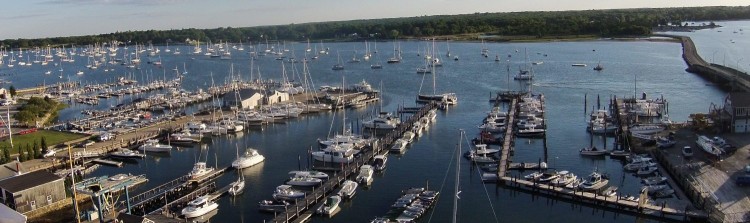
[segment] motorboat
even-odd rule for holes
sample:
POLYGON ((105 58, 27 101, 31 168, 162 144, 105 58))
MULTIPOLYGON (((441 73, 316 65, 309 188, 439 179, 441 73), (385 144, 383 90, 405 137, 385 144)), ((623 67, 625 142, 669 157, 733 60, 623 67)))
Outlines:
POLYGON ((696 144, 702 149, 706 152, 710 154, 718 157, 718 156, 722 155, 723 151, 722 149, 716 146, 714 140, 711 139, 706 136, 702 135, 700 135, 696 141, 696 144))
POLYGON ((658 170, 658 167, 656 166, 646 166, 641 168, 637 171, 637 175, 641 175, 641 176, 645 175, 649 175, 652 174, 658 170))
POLYGON ((172 144, 189 145, 197 143, 199 143, 201 138, 200 135, 189 133, 190 132, 186 132, 184 133, 175 133, 170 135, 168 139, 169 143, 172 144))
POLYGON ((645 178, 642 180, 643 184, 648 185, 652 185, 661 184, 667 181, 667 177, 659 176, 654 176, 646 178, 645 178))
POLYGON ((578 180, 578 178, 576 175, 565 170, 558 172, 559 177, 551 181, 550 182, 551 185, 558 186, 565 186, 574 182, 578 180))
POLYGON ((291 204, 288 202, 284 200, 261 200, 258 205, 260 211, 273 212, 282 212, 286 210, 291 204))
POLYGON ((324 203, 315 211, 319 214, 327 216, 330 216, 336 213, 336 212, 339 208, 339 204, 341 203, 342 199, 339 195, 334 195, 329 197, 324 201, 324 203))
POLYGON ((297 199, 303 198, 305 195, 305 193, 297 190, 294 190, 291 185, 279 185, 275 190, 273 194, 273 198, 279 200, 286 200, 293 201, 297 199))
POLYGON ((419 94, 417 97, 416 102, 419 103, 428 103, 433 102, 440 103, 444 103, 447 105, 455 105, 459 102, 455 93, 445 93, 443 94, 429 95, 425 95, 419 94))
POLYGON ((324 162, 343 163, 349 163, 353 161, 356 151, 350 147, 346 147, 339 145, 330 146, 322 151, 318 151, 312 152, 312 156, 315 160, 324 162))
POLYGON ((654 192, 661 190, 666 189, 669 187, 665 184, 654 184, 656 185, 651 185, 643 186, 644 189, 647 189, 649 194, 651 194, 656 193, 654 192))
POLYGON ((366 139, 360 135, 353 134, 350 130, 346 129, 343 134, 337 134, 333 137, 329 138, 325 140, 318 140, 319 146, 322 148, 326 148, 332 145, 351 144, 354 148, 359 148, 370 144, 372 140, 370 139, 366 139))
POLYGON ((345 180, 342 184, 341 188, 338 192, 337 194, 342 197, 347 199, 351 199, 356 193, 356 190, 358 186, 358 183, 354 181, 349 180, 345 180))
POLYGON ((634 125, 630 126, 628 130, 633 134, 650 135, 658 133, 666 129, 663 125, 645 125, 637 124, 639 125, 634 125))
POLYGON ((402 139, 396 139, 398 140, 394 141, 389 151, 398 153, 402 153, 405 151, 407 143, 408 142, 402 139))
POLYGON ((530 181, 535 181, 539 179, 543 174, 540 172, 534 172, 530 174, 524 176, 524 179, 530 181))
POLYGON ((376 117, 370 120, 365 121, 364 120, 362 124, 364 128, 375 129, 395 129, 401 122, 399 118, 395 116, 388 112, 380 112, 380 114, 376 117))
POLYGON ((218 204, 212 201, 210 201, 208 195, 207 195, 196 198, 195 200, 189 202, 186 207, 182 209, 181 214, 186 218, 194 218, 205 214, 218 208, 218 204))
POLYGON ((416 135, 415 133, 410 131, 405 131, 407 132, 404 132, 401 138, 403 140, 407 142, 407 143, 411 143, 414 139, 416 135))
POLYGON ((387 155, 375 155, 373 159, 373 165, 375 170, 377 171, 381 171, 385 169, 386 167, 387 159, 387 155))
POLYGON ((557 171, 553 169, 549 169, 543 173, 542 174, 538 179, 539 182, 546 183, 556 179, 560 176, 558 172, 557 171))
POLYGON ((545 135, 546 131, 546 130, 542 128, 538 128, 532 127, 533 128, 521 129, 520 129, 516 131, 516 135, 519 137, 532 138, 538 137, 542 137, 545 135))
POLYGON ((499 149, 489 149, 487 144, 476 144, 475 147, 474 153, 478 155, 484 155, 497 153, 501 150, 499 149))
POLYGON ((617 195, 617 192, 618 188, 614 186, 611 186, 605 189, 601 192, 601 195, 608 197, 612 197, 617 195))
POLYGON ((259 154, 257 150, 252 148, 247 148, 243 156, 239 157, 231 163, 233 168, 241 169, 250 167, 262 162, 266 159, 263 155, 259 154))
POLYGON ((657 165, 655 162, 654 162, 649 158, 647 159, 640 160, 634 161, 632 161, 624 166, 624 169, 628 171, 636 171, 645 167, 653 167, 657 165))
MULTIPOLYGON (((125 148, 122 148, 117 151, 110 153, 109 156, 114 158, 127 159, 141 158, 145 157, 145 154, 137 153, 139 152, 135 151, 125 148)), ((49 150, 52 151, 54 150, 49 150)))
POLYGON ((113 181, 120 181, 125 179, 129 177, 129 175, 127 174, 119 174, 112 176, 108 178, 108 180, 113 181))
POLYGON ((140 151, 149 152, 169 152, 171 151, 173 147, 169 145, 159 144, 158 140, 152 139, 151 140, 147 140, 144 144, 138 147, 140 151))
POLYGON ((468 156, 468 157, 471 161, 479 164, 486 163, 496 163, 497 161, 496 159, 491 156, 487 156, 487 154, 483 154, 481 155, 475 154, 475 151, 471 151, 468 156))
POLYGON ((323 172, 317 171, 291 171, 288 173, 290 176, 291 177, 309 177, 325 180, 329 179, 329 175, 323 172))
POLYGON ((606 154, 610 152, 609 151, 601 149, 599 149, 595 147, 585 147, 580 150, 580 154, 582 155, 593 156, 601 156, 606 154))
POLYGON ((197 162, 189 173, 188 176, 191 180, 195 180, 200 178, 213 171, 215 169, 212 167, 207 167, 207 164, 204 162, 197 162))
POLYGON ((371 183, 373 179, 374 169, 371 165, 362 165, 360 168, 359 173, 356 177, 356 181, 360 183, 360 184, 369 185, 369 183, 371 183))
POLYGON ((584 180, 579 186, 580 189, 587 190, 597 190, 604 186, 608 184, 608 179, 604 178, 601 174, 595 171, 588 176, 584 180))
POLYGON ((316 186, 321 184, 322 180, 318 178, 315 178, 307 176, 297 176, 290 178, 286 183, 286 184, 296 186, 316 186))
POLYGON ((673 147, 676 143, 676 141, 674 139, 665 137, 658 137, 656 141, 656 144, 658 148, 668 148, 673 147))

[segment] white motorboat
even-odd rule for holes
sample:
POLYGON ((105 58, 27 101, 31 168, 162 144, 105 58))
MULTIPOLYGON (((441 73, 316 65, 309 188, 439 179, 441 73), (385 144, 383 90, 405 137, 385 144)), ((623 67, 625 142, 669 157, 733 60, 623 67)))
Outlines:
POLYGON ((303 198, 305 195, 305 193, 297 190, 294 190, 291 185, 279 185, 275 190, 273 194, 273 198, 279 200, 286 200, 293 201, 297 199, 303 198))
POLYGON ((146 152, 169 152, 171 151, 173 147, 169 145, 160 144, 157 140, 151 139, 153 140, 147 140, 144 144, 139 147, 138 146, 139 150, 146 152))
POLYGON ((497 133, 501 132, 506 130, 506 126, 505 122, 488 121, 490 122, 486 122, 478 126, 477 125, 478 129, 483 130, 488 132, 497 133))
POLYGON ((375 170, 380 171, 384 170, 386 167, 387 159, 387 155, 375 155, 373 159, 373 165, 375 170))
POLYGON ((541 177, 542 175, 542 173, 540 172, 534 172, 530 174, 524 176, 524 180, 525 179, 529 181, 535 181, 541 177))
POLYGON ((648 175, 652 174, 658 170, 658 167, 656 166, 646 166, 641 168, 637 171, 637 175, 643 176, 644 175, 648 175))
POLYGON ((388 112, 380 112, 380 114, 376 117, 370 120, 365 121, 364 120, 362 124, 364 128, 377 129, 395 129, 401 122, 399 118, 395 116, 388 112))
POLYGON ((565 170, 558 172, 559 177, 551 181, 550 182, 551 185, 558 186, 565 186, 574 182, 578 180, 578 178, 576 175, 565 170))
POLYGON ((407 143, 408 142, 402 139, 396 139, 398 140, 394 141, 389 151, 398 153, 402 153, 405 151, 407 143))
POLYGON ((554 169, 550 169, 542 173, 542 174, 538 179, 538 181, 543 183, 550 182, 560 177, 559 173, 555 170, 554 169))
POLYGON ((371 165, 364 165, 360 167, 359 173, 356 177, 356 181, 360 183, 361 184, 369 185, 369 183, 371 183, 373 179, 374 169, 371 165))
POLYGON ((468 157, 472 162, 479 163, 495 163, 498 161, 491 156, 487 156, 487 154, 477 155, 474 151, 470 151, 469 155, 468 153, 468 157))
POLYGON ((215 169, 212 167, 207 167, 207 164, 204 162, 197 162, 189 173, 188 175, 191 180, 195 180, 200 178, 213 171, 215 169))
POLYGON ((286 183, 286 184, 296 186, 316 186, 321 184, 322 180, 318 178, 315 178, 307 176, 297 176, 290 178, 286 183))
POLYGON ((661 184, 667 181, 667 177, 659 176, 654 176, 652 177, 645 178, 641 181, 646 185, 652 185, 661 184))
POLYGON ((349 163, 353 161, 356 151, 350 147, 347 147, 339 145, 332 145, 322 151, 318 151, 312 152, 312 156, 315 160, 324 162, 343 163, 349 163))
POLYGON ((266 159, 263 155, 259 154, 257 150, 251 148, 247 148, 243 156, 239 157, 231 163, 233 168, 241 169, 250 167, 262 162, 266 159))
POLYGON ((649 158, 650 159, 646 159, 634 161, 625 165, 624 168, 625 170, 630 171, 636 171, 642 168, 649 167, 653 167, 657 165, 655 162, 654 162, 649 158))
POLYGON ((545 135, 546 134, 546 130, 542 128, 538 128, 532 127, 533 128, 521 129, 520 129, 516 131, 516 135, 519 137, 533 138, 534 137, 541 137, 545 135))
POLYGON ((318 140, 319 144, 321 148, 326 148, 331 145, 350 144, 355 148, 359 148, 364 146, 369 145, 372 140, 363 138, 361 135, 353 134, 350 130, 346 129, 343 134, 338 134, 326 140, 318 140))
POLYGON ((637 134, 646 135, 650 135, 658 133, 666 129, 663 125, 632 125, 634 126, 630 126, 628 130, 632 133, 637 134))
POLYGON ((579 186, 579 188, 585 190, 597 190, 608 184, 608 179, 606 179, 599 173, 595 171, 594 170, 579 186))
POLYGON ((700 135, 696 141, 696 144, 702 149, 706 152, 710 154, 718 157, 718 156, 722 155, 723 151, 722 149, 716 146, 714 140, 711 139, 706 136, 702 135, 700 135))
POLYGON ((323 172, 317 171, 291 171, 287 174, 289 174, 291 179, 291 177, 308 177, 317 178, 322 180, 326 180, 329 179, 329 175, 323 172))
POLYGON ((290 204, 289 202, 282 200, 263 200, 259 202, 259 209, 260 211, 273 212, 282 212, 286 210, 290 204))
POLYGON ((240 178, 238 180, 231 183, 228 192, 230 195, 235 196, 243 192, 245 187, 245 183, 244 179, 240 178))
POLYGON ((501 150, 499 149, 489 149, 487 144, 476 144, 475 147, 474 153, 478 155, 484 155, 497 153, 501 150))
POLYGON ((601 149, 599 149, 595 147, 584 147, 579 151, 581 155, 594 156, 601 156, 607 154, 609 151, 601 149))
MULTIPOLYGON (((122 148, 117 151, 113 152, 109 154, 110 157, 124 159, 141 158, 145 157, 145 154, 142 154, 131 150, 126 148, 122 148)), ((54 150, 49 150, 52 151, 54 150)))
POLYGON ((430 102, 443 103, 447 105, 455 105, 459 102, 455 93, 445 93, 443 94, 429 95, 425 95, 419 94, 417 97, 416 102, 419 103, 428 103, 430 102))
POLYGON ((414 139, 416 135, 416 134, 410 131, 407 131, 402 135, 401 139, 407 142, 407 143, 411 143, 414 139))
POLYGON ((356 194, 356 190, 358 186, 358 183, 354 181, 348 180, 347 180, 342 183, 341 189, 340 189, 337 194, 342 197, 345 198, 350 199, 356 194))
POLYGON ((339 208, 339 204, 341 203, 342 199, 341 197, 337 195, 333 195, 333 196, 328 197, 323 204, 316 212, 321 215, 330 216, 336 213, 336 212, 339 208))
POLYGON ((192 201, 188 203, 188 206, 182 209, 181 214, 186 218, 194 218, 205 214, 218 208, 218 204, 212 201, 210 201, 208 196, 201 196, 192 201))
POLYGON ((189 132, 185 132, 181 133, 174 133, 170 135, 168 141, 172 144, 192 144, 199 143, 201 138, 201 136, 197 134, 193 134, 189 132))

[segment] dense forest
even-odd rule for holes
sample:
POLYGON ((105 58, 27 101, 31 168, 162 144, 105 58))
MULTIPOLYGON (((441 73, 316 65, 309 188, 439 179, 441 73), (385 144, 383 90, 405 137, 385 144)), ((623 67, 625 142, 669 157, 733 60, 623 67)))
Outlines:
POLYGON ((572 11, 536 12, 482 13, 455 15, 443 15, 397 18, 324 22, 239 28, 230 27, 211 29, 198 29, 130 31, 96 35, 34 39, 12 39, 0 41, 1 46, 15 48, 67 44, 83 45, 106 42, 115 40, 132 43, 146 43, 161 44, 169 42, 184 42, 188 39, 202 41, 255 42, 265 40, 290 40, 294 41, 326 39, 331 40, 355 40, 365 38, 385 39, 406 38, 482 33, 490 35, 527 36, 534 38, 545 38, 559 36, 575 36, 582 35, 608 37, 637 36, 650 34, 653 27, 670 24, 680 24, 685 21, 708 21, 750 19, 750 6, 737 7, 652 8, 572 11))

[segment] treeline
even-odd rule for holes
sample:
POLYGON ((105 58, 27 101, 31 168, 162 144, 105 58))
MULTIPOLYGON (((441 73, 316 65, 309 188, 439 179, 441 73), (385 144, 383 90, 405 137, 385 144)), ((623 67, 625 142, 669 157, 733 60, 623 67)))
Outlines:
POLYGON ((202 41, 257 42, 267 40, 291 40, 298 41, 323 39, 350 40, 365 38, 387 39, 452 35, 476 33, 517 36, 530 36, 539 38, 559 36, 590 35, 605 37, 646 35, 651 33, 652 28, 660 25, 677 24, 687 21, 705 21, 750 19, 750 6, 732 7, 712 7, 592 10, 578 11, 493 13, 481 13, 458 15, 445 15, 381 19, 326 22, 238 28, 197 29, 132 31, 86 36, 63 37, 36 39, 17 39, 0 41, 0 45, 13 48, 68 44, 85 45, 116 40, 128 43, 145 43, 162 44, 170 42, 183 42, 188 39, 202 41))

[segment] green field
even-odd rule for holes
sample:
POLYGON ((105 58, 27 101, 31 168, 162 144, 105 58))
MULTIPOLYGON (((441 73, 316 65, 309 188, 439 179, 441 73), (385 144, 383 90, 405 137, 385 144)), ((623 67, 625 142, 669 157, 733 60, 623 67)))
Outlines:
MULTIPOLYGON (((16 148, 13 148, 10 150, 11 154, 18 154, 18 146, 21 145, 24 150, 27 144, 33 147, 34 142, 40 145, 42 137, 45 137, 46 142, 48 146, 51 146, 68 141, 87 137, 87 135, 64 132, 44 130, 40 130, 33 133, 21 135, 13 135, 13 143, 16 148)), ((0 148, 9 147, 11 142, 7 139, 0 142, 0 148)))

